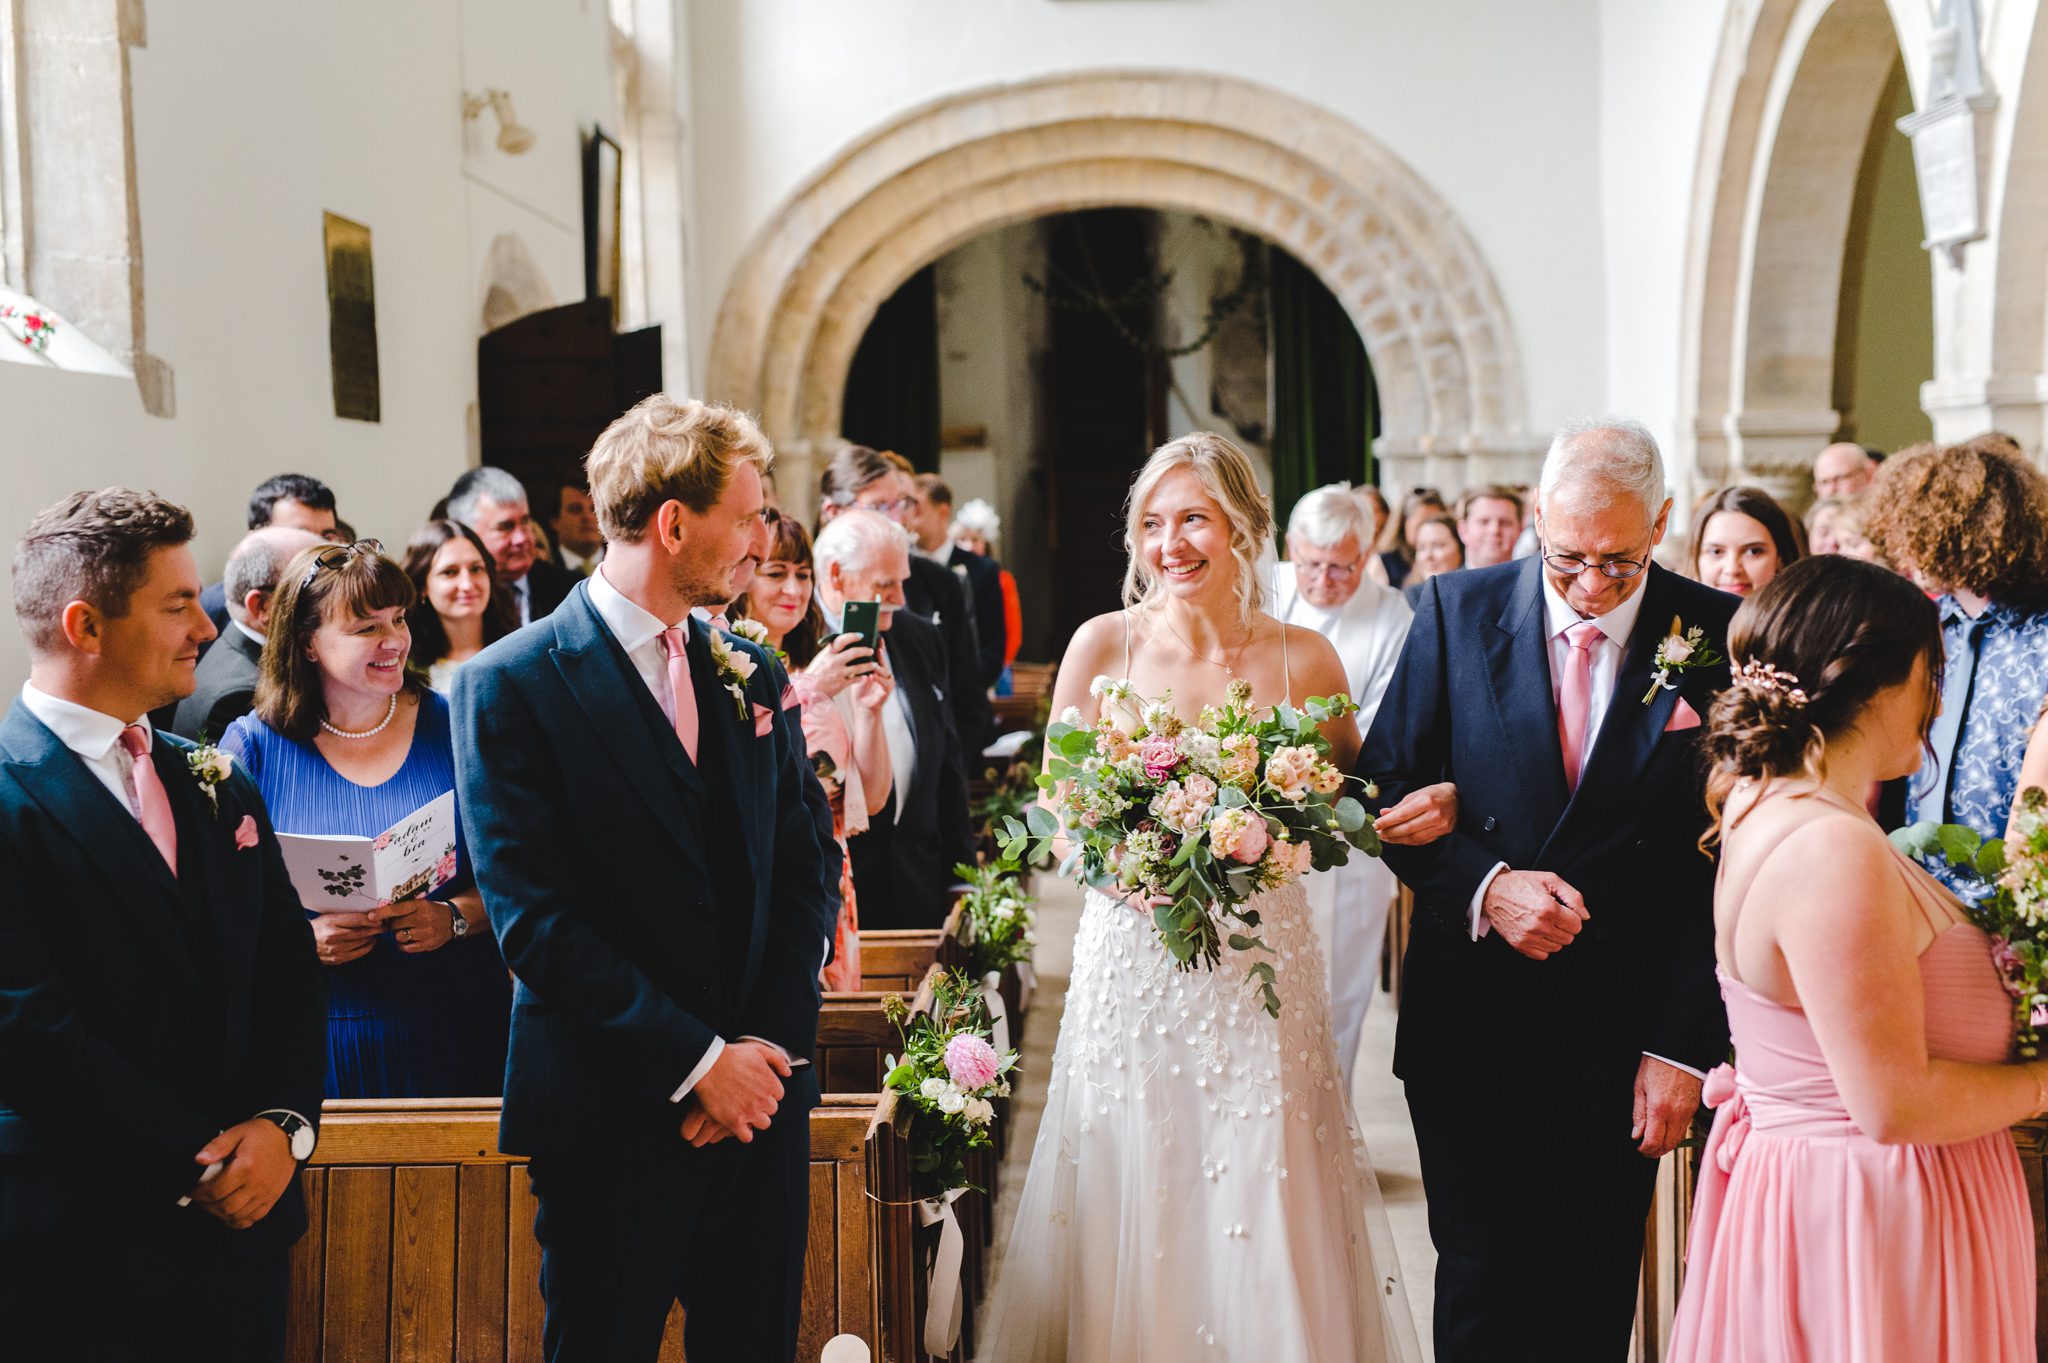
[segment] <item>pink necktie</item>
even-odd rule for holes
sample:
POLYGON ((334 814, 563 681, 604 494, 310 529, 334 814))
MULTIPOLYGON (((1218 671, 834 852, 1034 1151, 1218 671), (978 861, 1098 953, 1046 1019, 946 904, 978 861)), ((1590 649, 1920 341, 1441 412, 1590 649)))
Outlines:
POLYGON ((150 758, 151 736, 139 723, 127 727, 120 733, 119 742, 131 757, 131 777, 138 807, 141 826, 164 858, 175 878, 177 871, 177 838, 174 819, 167 794, 150 758))
POLYGON ((659 637, 665 654, 673 701, 672 718, 678 739, 693 763, 697 760, 699 731, 697 710, 686 651, 684 628, 678 626, 665 629, 659 637))
POLYGON ((1591 703, 1592 646, 1604 636, 1596 622, 1582 621, 1567 628, 1563 634, 1572 651, 1567 659, 1559 692, 1558 713, 1561 744, 1568 790, 1575 791, 1582 768, 1591 703))

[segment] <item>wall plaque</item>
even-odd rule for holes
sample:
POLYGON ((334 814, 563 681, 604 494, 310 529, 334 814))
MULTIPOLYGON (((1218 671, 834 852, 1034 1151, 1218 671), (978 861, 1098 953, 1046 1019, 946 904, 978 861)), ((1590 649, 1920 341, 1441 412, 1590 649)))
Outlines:
POLYGON ((330 325, 330 358, 334 407, 337 417, 373 422, 380 421, 380 391, 370 228, 329 212, 323 215, 330 325))

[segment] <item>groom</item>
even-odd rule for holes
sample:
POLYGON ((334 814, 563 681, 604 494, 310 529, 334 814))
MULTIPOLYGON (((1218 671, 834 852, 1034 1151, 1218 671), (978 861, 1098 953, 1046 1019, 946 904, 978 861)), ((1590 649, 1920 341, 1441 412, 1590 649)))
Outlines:
POLYGON ((1596 1363, 1625 1356, 1657 1159, 1686 1135, 1706 1070, 1726 1057, 1729 1036, 1713 973, 1713 863, 1695 844, 1706 826, 1699 721, 1727 677, 1724 638, 1736 600, 1650 564, 1670 514, 1660 453, 1648 432, 1632 421, 1607 420, 1569 425, 1553 440, 1541 474, 1540 557, 1433 578, 1425 588, 1397 670, 1363 748, 1360 774, 1381 783, 1383 803, 1431 781, 1454 780, 1462 801, 1458 829, 1431 845, 1385 848, 1385 858, 1417 899, 1394 1055, 1416 1132, 1438 1261, 1434 1319, 1439 1363, 1489 1363, 1503 1359, 1596 1363), (1665 639, 1696 627, 1715 658, 1655 675, 1665 639))
POLYGON ((654 1360, 672 1303, 682 1302, 691 1363, 792 1359, 797 1344, 808 1214, 808 1112, 819 1095, 810 1065, 820 1003, 817 980, 837 914, 837 849, 822 847, 805 796, 809 764, 778 709, 787 680, 766 654, 691 617, 692 608, 729 602, 764 539, 762 473, 771 456, 764 436, 743 413, 657 393, 616 420, 587 456, 588 485, 608 547, 601 565, 549 616, 487 650, 460 672, 454 698, 460 800, 487 909, 516 982, 500 1141, 504 1151, 530 1155, 548 1360, 654 1360))

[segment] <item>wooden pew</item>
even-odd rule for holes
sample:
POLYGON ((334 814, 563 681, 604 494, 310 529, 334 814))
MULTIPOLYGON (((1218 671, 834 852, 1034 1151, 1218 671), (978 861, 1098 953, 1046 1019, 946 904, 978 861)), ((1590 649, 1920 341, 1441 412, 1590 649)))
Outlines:
POLYGON ((956 901, 942 926, 935 929, 886 930, 862 929, 859 934, 863 992, 895 992, 907 995, 915 991, 934 962, 948 969, 965 969, 967 964, 965 949, 961 941, 962 905, 956 901))
MULTIPOLYGON (((539 1363, 543 1310, 538 1287, 539 1249, 531 1233, 534 1204, 523 1160, 497 1153, 498 1100, 331 1101, 325 1105, 321 1143, 304 1174, 311 1227, 292 1252, 287 1358, 292 1363, 382 1363, 424 1358, 539 1363)), ((826 1340, 842 1332, 874 1342, 888 1299, 911 1300, 911 1242, 883 1246, 883 1209, 868 1195, 875 1184, 867 1163, 895 1137, 886 1126, 877 1136, 880 1098, 870 1095, 831 1095, 811 1114, 810 1235, 798 1358, 815 1361, 826 1340)), ((665 1363, 683 1359, 680 1311, 671 1314, 661 1356, 665 1363)))

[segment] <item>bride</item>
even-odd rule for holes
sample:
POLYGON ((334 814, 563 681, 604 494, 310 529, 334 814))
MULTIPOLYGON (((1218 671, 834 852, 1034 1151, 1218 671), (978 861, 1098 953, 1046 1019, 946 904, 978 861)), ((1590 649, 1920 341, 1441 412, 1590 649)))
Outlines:
MULTIPOLYGON (((1362 1363, 1414 1354, 1413 1330, 1333 1043, 1323 961, 1300 882, 1256 900, 1283 1008, 1274 1020, 1245 981, 1247 961, 1226 945, 1214 970, 1178 971, 1157 937, 1148 909, 1088 890, 1042 1120, 984 1337, 983 1363, 1230 1360, 1234 1363, 1362 1363)), ((1271 513, 1245 454, 1222 436, 1196 433, 1160 447, 1138 475, 1128 504, 1126 610, 1089 620, 1074 636, 1059 672, 1052 710, 1091 705, 1089 681, 1100 674, 1129 680, 1140 695, 1171 697, 1183 719, 1223 702, 1232 679, 1247 681, 1261 706, 1346 692, 1345 670, 1325 638, 1264 615, 1256 559, 1272 533, 1271 513)), ((1340 770, 1353 769, 1361 740, 1349 716, 1322 726, 1340 770)))

